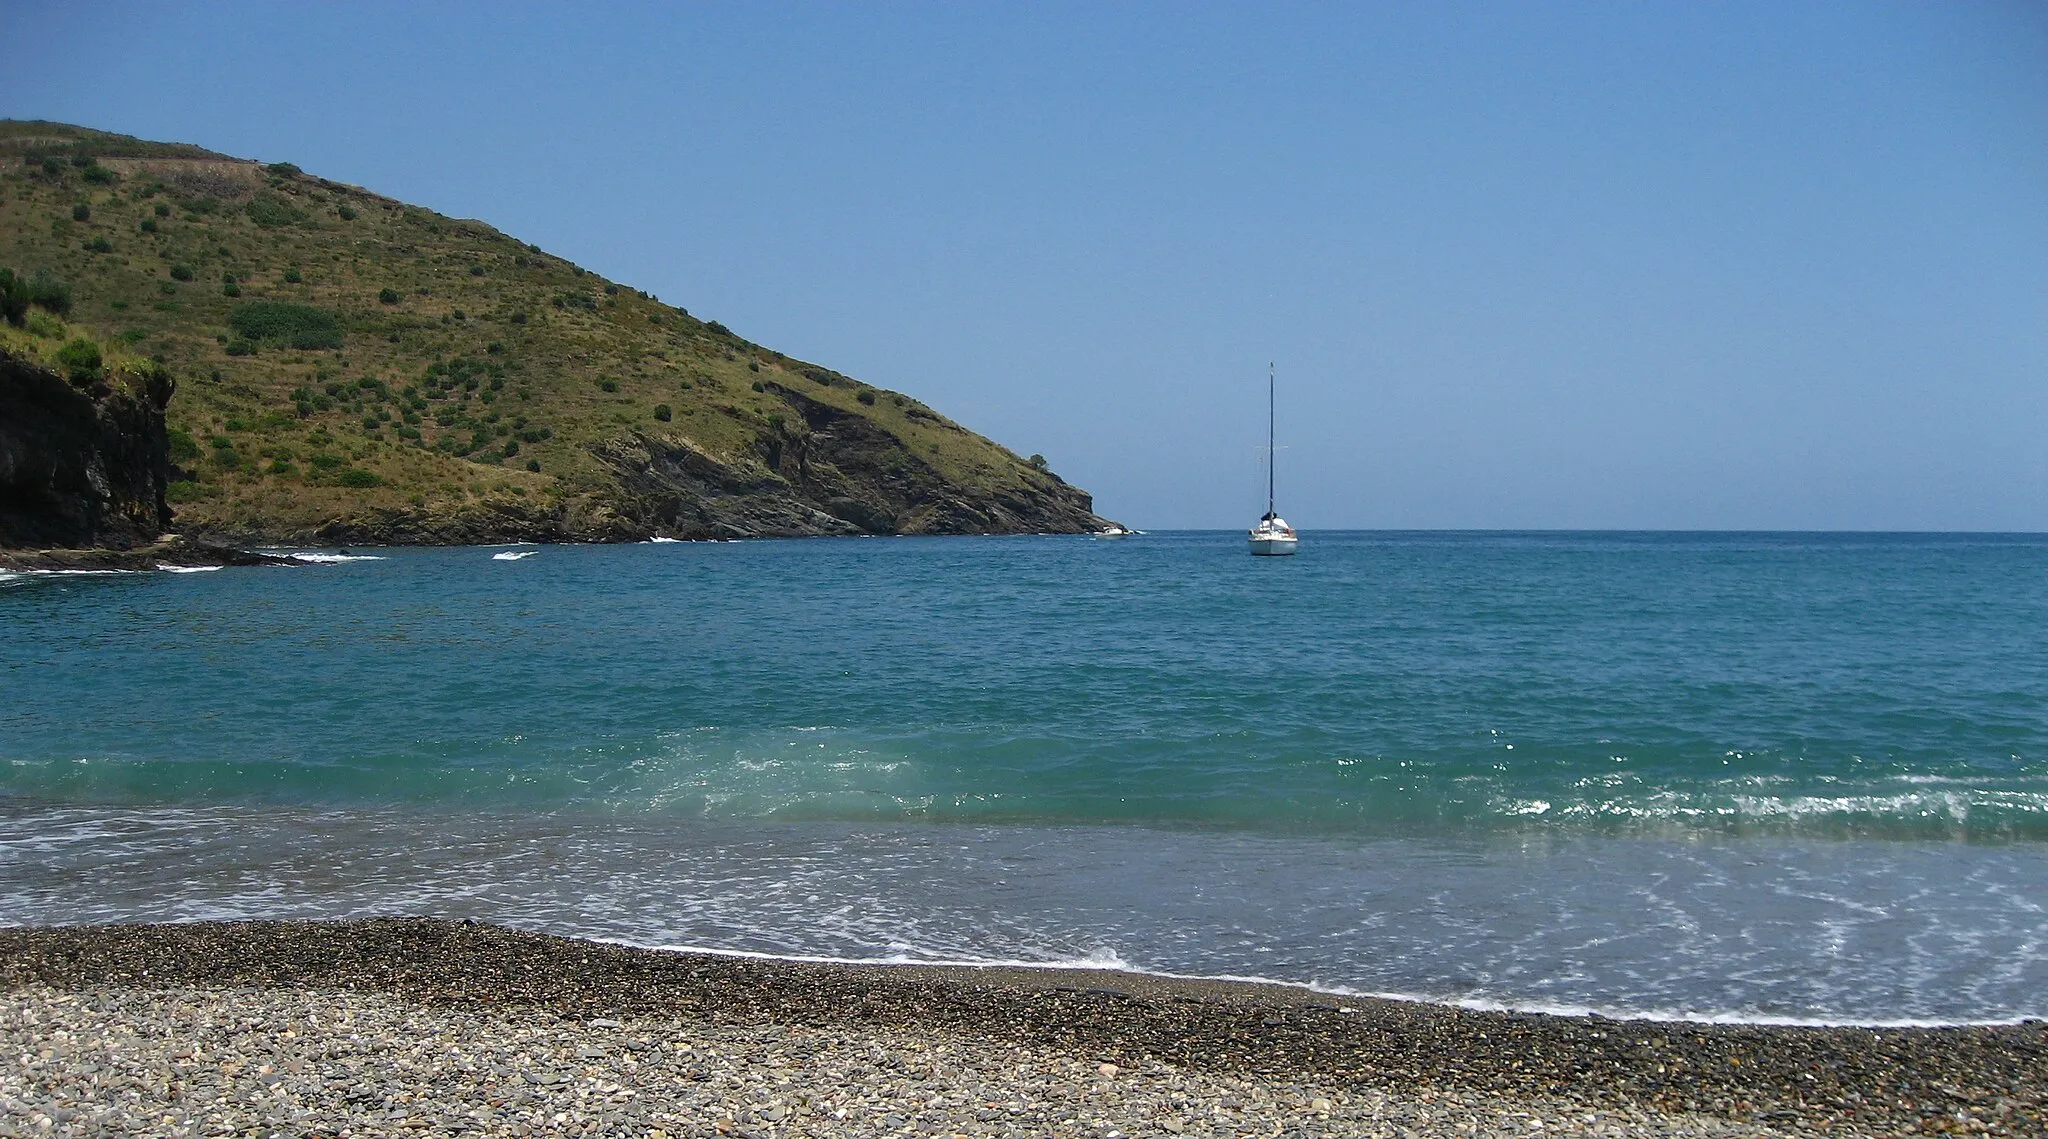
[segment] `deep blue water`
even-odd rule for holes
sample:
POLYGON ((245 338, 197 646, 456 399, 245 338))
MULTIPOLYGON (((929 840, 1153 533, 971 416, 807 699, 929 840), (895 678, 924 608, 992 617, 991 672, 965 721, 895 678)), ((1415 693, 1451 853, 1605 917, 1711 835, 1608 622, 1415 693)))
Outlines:
POLYGON ((370 551, 377 560, 203 573, 0 579, 0 923, 280 914, 444 913, 648 944, 874 959, 1097 961, 1172 972, 1257 976, 1466 1003, 1763 1019, 1959 1021, 2048 1014, 2048 536, 1311 533, 1295 559, 1251 559, 1234 531, 1133 538, 887 539, 546 548, 513 562, 488 549, 370 551))

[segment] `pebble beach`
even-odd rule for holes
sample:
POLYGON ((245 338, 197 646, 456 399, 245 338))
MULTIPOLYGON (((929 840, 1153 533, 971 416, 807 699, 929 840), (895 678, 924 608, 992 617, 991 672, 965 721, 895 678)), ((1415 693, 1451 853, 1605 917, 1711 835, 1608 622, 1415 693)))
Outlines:
POLYGON ((1685 1024, 1490 1012, 1333 996, 1295 988, 1088 971, 823 964, 635 949, 428 918, 333 923, 267 922, 0 930, 0 1031, 9 1062, 0 1067, 0 1135, 1145 1136, 1751 1135, 2045 1134, 2048 1037, 2042 1024, 1940 1029, 1810 1028, 1685 1024))

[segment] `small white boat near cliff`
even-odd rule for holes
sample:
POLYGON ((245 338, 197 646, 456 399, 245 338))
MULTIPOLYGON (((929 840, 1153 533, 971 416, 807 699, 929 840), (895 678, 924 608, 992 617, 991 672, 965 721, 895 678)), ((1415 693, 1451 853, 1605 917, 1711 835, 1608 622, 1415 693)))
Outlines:
POLYGON ((1288 556, 1296 553, 1299 541, 1297 533, 1277 513, 1275 506, 1274 445, 1275 381, 1273 364, 1269 362, 1269 434, 1267 451, 1268 481, 1268 510, 1250 531, 1248 537, 1251 555, 1260 556, 1288 556))
POLYGON ((1094 537, 1106 539, 1118 539, 1141 534, 1142 531, 1126 527, 1118 523, 1112 523, 1093 533, 1094 537))

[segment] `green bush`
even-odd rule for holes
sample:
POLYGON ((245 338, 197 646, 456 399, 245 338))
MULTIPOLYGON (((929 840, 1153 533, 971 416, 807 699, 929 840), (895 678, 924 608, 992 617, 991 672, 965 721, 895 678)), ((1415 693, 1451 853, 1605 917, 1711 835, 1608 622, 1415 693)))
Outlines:
POLYGON ((236 306, 229 318, 230 326, 245 339, 291 346, 299 350, 336 349, 343 347, 343 335, 339 321, 334 314, 316 307, 276 301, 253 301, 236 306))
POLYGON ((45 272, 39 272, 33 277, 24 276, 6 268, 0 268, 0 315, 7 323, 19 326, 27 322, 29 306, 40 307, 53 314, 61 316, 69 313, 72 304, 69 288, 45 272))
POLYGON ((92 239, 85 244, 86 250, 96 253, 107 253, 112 252, 113 247, 110 241, 103 235, 92 239))
POLYGON ((222 290, 223 295, 232 298, 241 296, 241 290, 239 285, 233 282, 228 282, 223 285, 222 290))
POLYGON ((303 282, 303 275, 299 269, 295 267, 289 267, 282 273, 282 279, 287 283, 297 284, 303 282))
POLYGON ((380 289, 378 296, 379 302, 386 305, 395 305, 399 303, 400 296, 396 289, 387 287, 380 289))
POLYGON ((113 171, 96 163, 90 163, 84 167, 83 176, 88 183, 104 185, 110 185, 117 179, 113 171))
POLYGON ((156 217, 161 218, 168 218, 172 212, 170 207, 167 203, 159 202, 153 206, 153 211, 156 217))
POLYGON ((89 220, 91 216, 91 211, 88 203, 80 202, 75 205, 72 211, 72 220, 79 222, 84 222, 89 220))
POLYGON ((604 378, 600 380, 598 385, 601 390, 608 393, 616 393, 619 389, 617 382, 610 378, 604 378))
POLYGON ((481 265, 473 265, 469 267, 469 274, 474 277, 482 277, 486 275, 485 267, 481 265))
POLYGON ((338 456, 324 452, 314 453, 309 458, 309 463, 318 471, 330 471, 343 465, 345 461, 338 456))
POLYGON ((189 431, 178 427, 168 427, 167 432, 170 458, 175 462, 183 463, 197 460, 201 455, 200 447, 189 431))
POLYGON ((254 356, 258 352, 258 347, 255 343, 247 339, 237 338, 230 341, 224 348, 227 355, 238 357, 254 356))
POLYGON ((705 327, 710 331, 720 336, 731 336, 730 331, 719 322, 714 320, 705 323, 705 327))
POLYGON ((0 268, 0 319, 11 325, 19 326, 24 323, 31 300, 28 280, 17 276, 11 269, 0 268))
POLYGON ((295 225, 305 220, 306 214, 276 196, 264 194, 251 199, 244 207, 246 215, 259 226, 273 228, 295 225))
POLYGON ((144 233, 154 233, 158 232, 158 225, 155 219, 144 219, 140 224, 140 231, 144 233))
POLYGON ((344 221, 353 221, 357 216, 357 212, 352 208, 345 205, 337 207, 337 215, 344 221))
POLYGON ((765 387, 761 381, 754 381, 751 385, 751 389, 758 393, 765 392, 765 387))
POLYGON ((74 306, 70 287, 45 271, 39 271, 27 281, 28 302, 57 316, 68 316, 74 306))
POLYGON ((296 177, 302 173, 301 169, 294 164, 289 162, 269 163, 265 168, 268 173, 276 177, 283 178, 296 177))
POLYGON ((383 480, 374 472, 360 468, 350 467, 340 472, 336 480, 340 486, 354 488, 368 488, 380 485, 383 480))
POLYGON ((658 404, 654 409, 654 418, 661 422, 670 422, 672 419, 672 410, 669 404, 658 404))
POLYGON ((195 272, 191 266, 184 264, 174 264, 170 269, 170 275, 175 281, 191 282, 195 276, 195 272))
POLYGON ((53 178, 61 176, 63 169, 62 163, 55 157, 44 158, 41 164, 44 175, 53 178))
POLYGON ((526 469, 530 472, 538 473, 541 469, 541 465, 538 459, 530 459, 526 464, 526 469))
POLYGON ((870 390, 862 390, 855 395, 857 400, 860 404, 871 406, 876 403, 876 396, 874 392, 870 390))
POLYGON ((99 379, 102 375, 102 355, 97 343, 78 337, 57 350, 56 361, 65 368, 72 382, 83 385, 99 379))

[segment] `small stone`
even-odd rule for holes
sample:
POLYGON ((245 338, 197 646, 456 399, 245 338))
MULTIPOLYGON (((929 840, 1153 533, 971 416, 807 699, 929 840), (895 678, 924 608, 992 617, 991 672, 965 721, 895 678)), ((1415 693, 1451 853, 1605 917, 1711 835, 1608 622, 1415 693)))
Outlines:
POLYGON ((1116 1077, 1120 1073, 1120 1069, 1117 1064, 1105 1062, 1099 1065, 1098 1071, 1102 1076, 1112 1078, 1116 1077))

